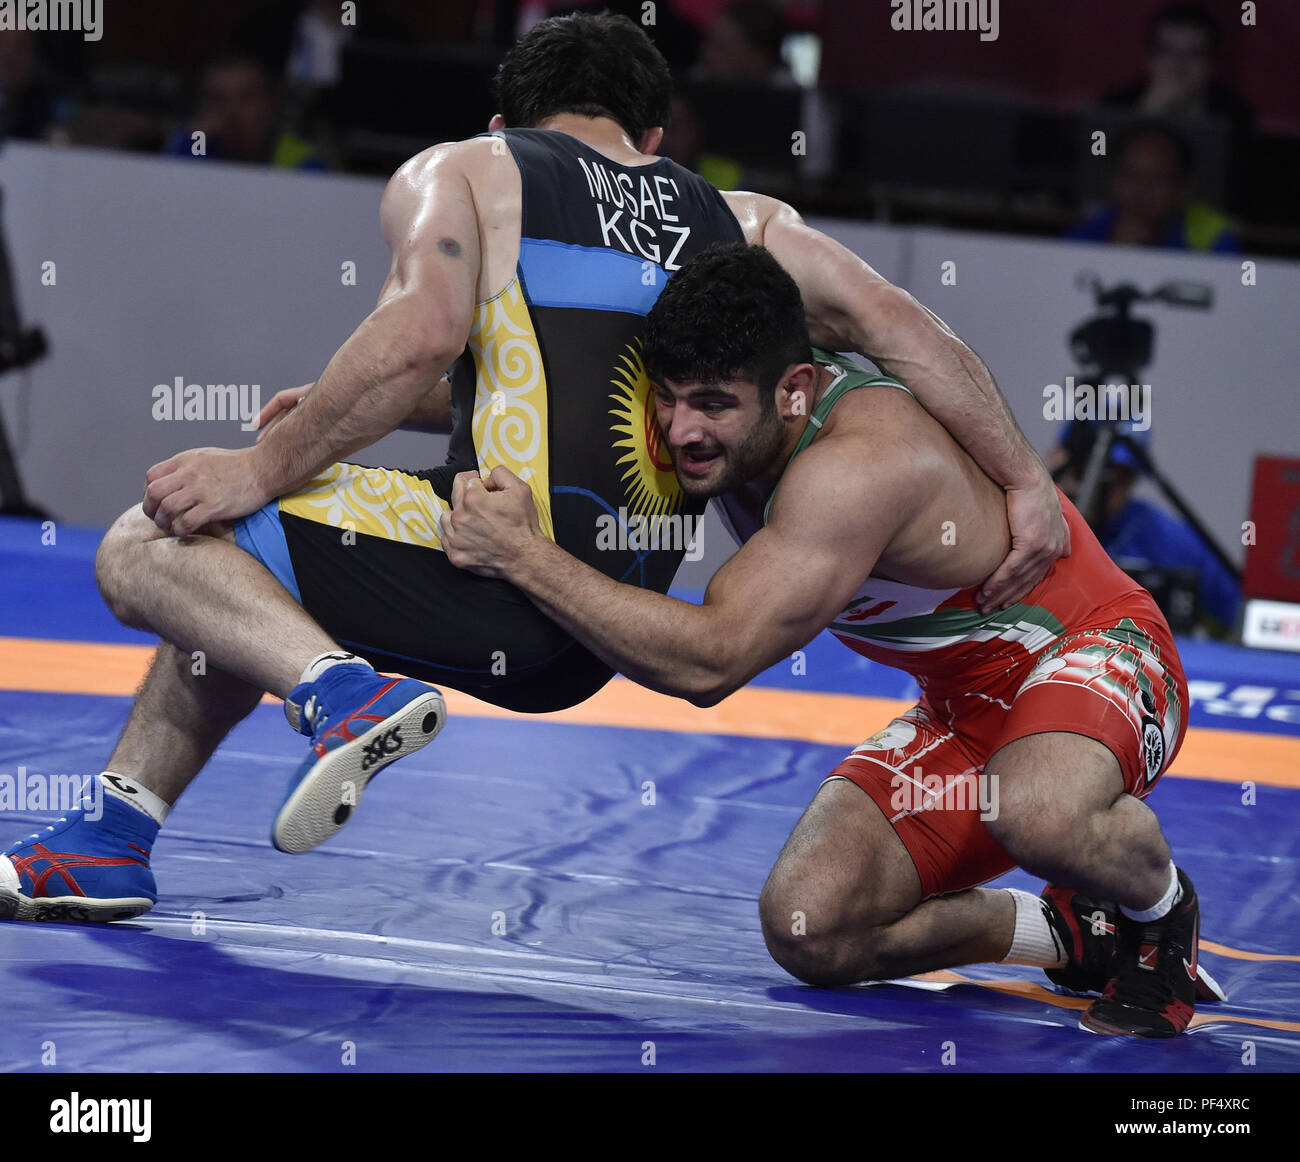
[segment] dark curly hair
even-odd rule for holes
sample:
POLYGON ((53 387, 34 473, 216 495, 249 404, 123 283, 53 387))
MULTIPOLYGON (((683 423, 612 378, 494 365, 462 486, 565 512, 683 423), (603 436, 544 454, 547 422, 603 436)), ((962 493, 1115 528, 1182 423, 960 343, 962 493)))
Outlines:
POLYGON ((775 406, 773 391, 789 366, 814 360, 801 297, 796 283, 769 252, 761 246, 731 243, 712 245, 687 263, 671 278, 647 317, 642 357, 653 382, 675 381, 712 385, 737 380, 757 383, 765 408, 775 406))
POLYGON ((642 29, 626 17, 603 12, 560 16, 541 21, 516 42, 503 58, 494 80, 494 95, 508 127, 532 127, 559 113, 613 118, 637 142, 648 129, 668 124, 672 95, 672 78, 666 61, 642 29))

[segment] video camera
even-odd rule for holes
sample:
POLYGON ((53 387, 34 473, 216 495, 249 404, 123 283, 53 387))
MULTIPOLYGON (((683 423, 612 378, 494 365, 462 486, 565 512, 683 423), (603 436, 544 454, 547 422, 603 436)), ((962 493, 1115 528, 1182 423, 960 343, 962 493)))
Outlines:
MULTIPOLYGON (((1151 320, 1131 316, 1134 303, 1160 302, 1172 307, 1206 310, 1213 306, 1213 288, 1208 284, 1173 280, 1145 293, 1129 282, 1106 287, 1095 273, 1082 272, 1075 284, 1091 292, 1099 312, 1070 331, 1067 344, 1079 368, 1078 382, 1092 384, 1100 399, 1103 384, 1125 386, 1130 393, 1142 391, 1141 374, 1153 358, 1155 329, 1151 320)), ((1194 512, 1152 460, 1145 442, 1134 438, 1133 424, 1124 418, 1100 417, 1073 421, 1062 443, 1067 458, 1052 475, 1059 481, 1069 476, 1079 482, 1074 504, 1099 536, 1106 524, 1106 493, 1119 465, 1135 469, 1153 481, 1173 507, 1235 577, 1241 574, 1194 512)), ((1125 562, 1129 572, 1154 593, 1176 632, 1188 632, 1196 618, 1196 576, 1185 570, 1137 567, 1125 562)))

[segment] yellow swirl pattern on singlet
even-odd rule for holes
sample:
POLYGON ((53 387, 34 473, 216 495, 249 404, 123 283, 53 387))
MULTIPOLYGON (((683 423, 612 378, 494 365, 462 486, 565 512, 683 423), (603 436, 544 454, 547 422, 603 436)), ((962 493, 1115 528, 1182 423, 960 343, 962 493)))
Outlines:
POLYGON ((354 532, 409 544, 441 549, 440 517, 449 508, 434 492, 429 482, 416 476, 391 469, 336 462, 310 480, 303 488, 280 499, 279 509, 283 513, 340 529, 343 534, 354 532))
POLYGON ((547 396, 547 381, 540 346, 517 275, 501 293, 478 304, 467 344, 475 362, 476 378, 472 425, 473 440, 480 468, 484 473, 501 464, 530 486, 543 533, 554 541, 550 501, 547 396))
MULTIPOLYGON (((477 305, 468 342, 477 369, 472 429, 480 469, 486 472, 501 464, 530 485, 544 534, 554 540, 549 497, 549 450, 547 446, 547 382, 539 344, 517 277, 498 295, 477 305)), ((308 481, 300 490, 280 498, 280 512, 350 532, 441 550, 440 518, 449 508, 426 479, 393 469, 337 462, 308 481)))

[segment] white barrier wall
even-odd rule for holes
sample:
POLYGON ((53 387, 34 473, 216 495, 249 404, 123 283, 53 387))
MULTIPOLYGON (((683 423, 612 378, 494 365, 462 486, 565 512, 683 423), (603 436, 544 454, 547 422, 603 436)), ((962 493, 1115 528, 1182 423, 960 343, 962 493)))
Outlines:
MULTIPOLYGON (((31 370, 30 429, 18 455, 27 492, 66 521, 104 525, 141 495, 145 469, 179 450, 200 445, 239 446, 252 438, 235 422, 160 422, 153 420, 153 388, 182 376, 186 384, 260 384, 264 401, 278 389, 312 380, 373 303, 389 265, 376 214, 382 183, 338 177, 323 180, 247 167, 10 144, 0 155, 0 182, 5 194, 5 220, 24 318, 45 326, 54 354, 31 370), (356 262, 356 286, 342 285, 341 263, 356 262), (54 262, 55 286, 42 285, 43 263, 54 262)), ((441 458, 444 446, 404 435, 392 454, 416 464, 441 458)), ((0 404, 14 429, 19 376, 0 379, 0 404)))
MULTIPOLYGON (((0 188, 19 299, 25 319, 46 327, 54 353, 27 374, 0 378, 0 406, 17 441, 20 465, 29 496, 66 521, 103 526, 141 494, 145 469, 179 450, 200 445, 238 446, 252 438, 237 422, 158 422, 153 416, 157 384, 260 384, 263 402, 278 388, 312 380, 374 303, 389 261, 377 224, 381 181, 275 172, 238 166, 13 144, 0 151, 0 188), (343 285, 343 263, 356 263, 356 285, 343 285)), ((1141 312, 1157 322, 1156 356, 1144 379, 1152 384, 1153 452, 1232 554, 1240 558, 1240 523, 1246 517, 1252 456, 1261 451, 1296 453, 1300 444, 1300 412, 1294 375, 1300 364, 1300 264, 1260 261, 1254 286, 1243 286, 1240 260, 856 223, 817 222, 942 316, 989 363, 1034 445, 1045 451, 1054 435, 1043 415, 1043 388, 1072 372, 1064 335, 1093 308, 1073 282, 1081 268, 1146 287, 1172 277, 1212 282, 1217 302, 1211 314, 1157 307, 1141 312), (942 280, 947 262, 956 284, 942 280)), ((444 438, 398 433, 357 458, 404 467, 431 466, 444 456, 444 438)), ((700 585, 730 549, 719 525, 708 523, 704 560, 684 570, 682 581, 700 585)))

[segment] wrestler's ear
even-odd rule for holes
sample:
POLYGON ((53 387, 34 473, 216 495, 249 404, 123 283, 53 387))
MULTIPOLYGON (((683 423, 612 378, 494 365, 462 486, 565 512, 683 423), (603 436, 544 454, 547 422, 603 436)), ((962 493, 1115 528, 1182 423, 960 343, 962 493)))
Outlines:
POLYGON ((488 128, 488 132, 495 133, 501 131, 507 127, 505 119, 501 113, 497 113, 491 118, 488 128))
POLYGON ((777 403, 782 419, 793 419, 810 414, 816 387, 817 373, 815 366, 809 363, 795 364, 788 368, 777 390, 777 403))
POLYGON ((647 156, 656 154, 662 142, 664 131, 663 127, 654 127, 645 131, 637 144, 637 151, 647 156))

